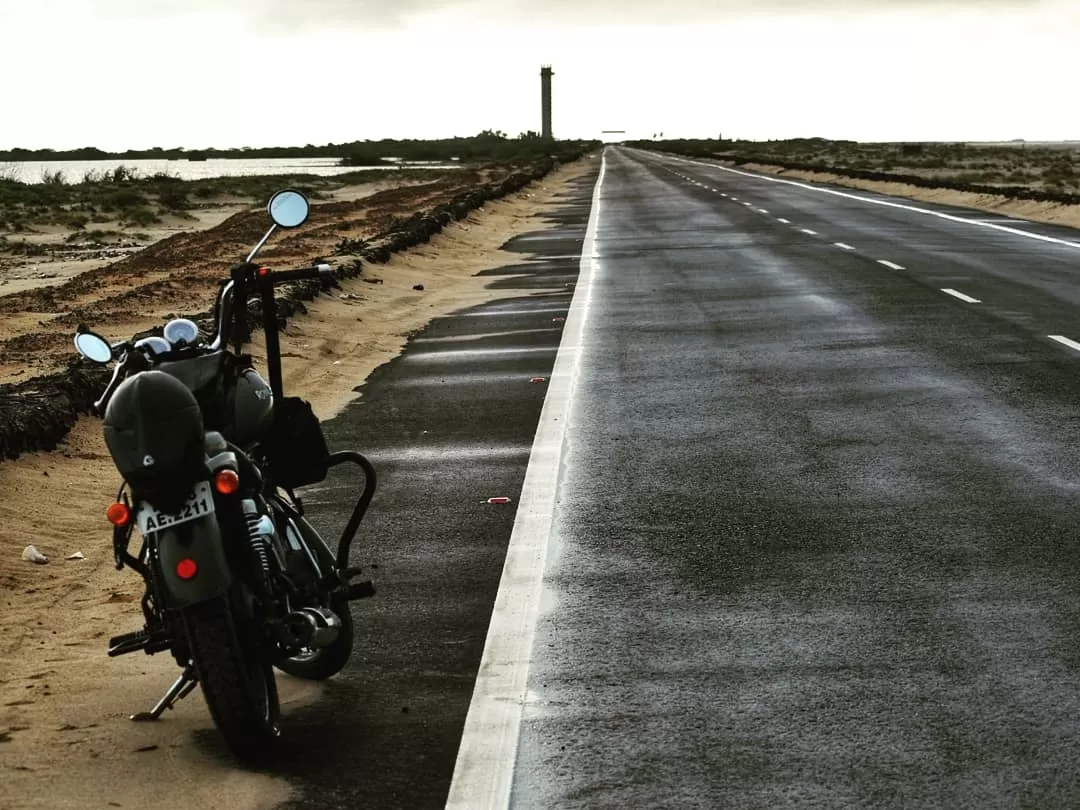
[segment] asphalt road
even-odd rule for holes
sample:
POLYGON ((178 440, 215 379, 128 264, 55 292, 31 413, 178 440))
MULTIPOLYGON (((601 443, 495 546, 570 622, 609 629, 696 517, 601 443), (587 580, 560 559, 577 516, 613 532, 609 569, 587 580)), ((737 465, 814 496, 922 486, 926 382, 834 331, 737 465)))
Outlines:
MULTIPOLYGON (((357 632, 355 652, 347 670, 327 682, 325 697, 308 707, 284 706, 282 755, 270 770, 293 781, 299 796, 288 807, 315 810, 354 808, 418 810, 444 807, 532 442, 574 286, 595 174, 575 184, 550 214, 553 227, 506 243, 507 266, 488 272, 492 287, 509 293, 506 298, 437 319, 410 339, 402 355, 376 370, 360 388, 361 398, 324 427, 331 449, 359 449, 370 457, 379 474, 379 488, 353 547, 353 562, 375 577, 377 597, 353 603, 357 632), (509 504, 488 504, 488 498, 511 498, 509 504)), ((336 470, 327 484, 303 491, 311 521, 335 538, 351 512, 357 478, 336 470)))
MULTIPOLYGON (((1076 232, 850 191, 822 191, 631 150, 608 149, 590 238, 591 296, 577 354, 534 639, 522 670, 528 689, 509 756, 513 808, 1080 807, 1080 545, 1073 518, 1080 513, 1080 342, 1079 318, 1080 237, 1076 232)), ((551 372, 561 313, 569 312, 594 177, 567 197, 558 226, 516 246, 547 256, 520 268, 522 298, 437 321, 365 386, 363 400, 330 426, 333 444, 371 450, 385 478, 356 557, 379 565, 380 597, 357 605, 361 650, 326 702, 291 716, 297 751, 286 770, 306 792, 299 807, 437 807, 445 800, 515 516, 513 508, 485 504, 490 495, 519 496, 546 386, 528 380, 551 372)), ((341 495, 330 486, 315 498, 333 504, 341 495)))
MULTIPOLYGON (((597 275, 545 584, 545 609, 535 643, 510 805, 521 808, 672 807, 1080 807, 1080 544, 1075 519, 1080 513, 1080 355, 1047 335, 1079 336, 1079 247, 668 159, 609 150, 596 237, 597 275)), ((949 217, 998 220, 1003 227, 1079 242, 1076 232, 1012 223, 975 212, 933 208, 949 217)))

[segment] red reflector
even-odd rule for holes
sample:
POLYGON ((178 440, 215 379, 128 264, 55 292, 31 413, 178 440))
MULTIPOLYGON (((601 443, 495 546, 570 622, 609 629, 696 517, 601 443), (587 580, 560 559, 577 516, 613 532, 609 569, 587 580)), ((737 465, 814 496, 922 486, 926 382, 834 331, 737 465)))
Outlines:
POLYGON ((131 516, 130 510, 126 504, 119 502, 114 502, 107 508, 106 513, 107 520, 115 526, 122 527, 127 525, 130 521, 131 516))
POLYGON ((239 489, 240 481, 238 474, 232 470, 225 469, 216 473, 214 477, 214 485, 217 492, 223 495, 230 495, 234 493, 239 489))
POLYGON ((189 558, 186 558, 179 561, 176 565, 176 572, 178 577, 184 580, 190 580, 195 577, 198 571, 198 567, 195 561, 189 558))
POLYGON ((265 276, 269 275, 271 271, 269 267, 260 267, 257 272, 259 276, 265 276))
POLYGON ((487 500, 487 504, 494 504, 499 505, 511 503, 511 499, 508 497, 492 497, 487 500))

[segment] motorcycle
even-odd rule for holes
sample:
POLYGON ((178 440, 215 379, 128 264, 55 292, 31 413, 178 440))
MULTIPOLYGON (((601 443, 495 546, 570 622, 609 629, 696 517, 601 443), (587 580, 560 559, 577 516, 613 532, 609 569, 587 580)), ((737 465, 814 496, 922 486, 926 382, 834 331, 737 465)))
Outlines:
POLYGON ((105 515, 113 526, 113 548, 117 570, 128 566, 144 578, 143 629, 111 638, 107 655, 171 653, 182 672, 153 709, 130 716, 135 721, 154 721, 199 685, 214 723, 230 749, 242 759, 265 754, 279 736, 279 704, 273 668, 306 679, 327 679, 345 667, 355 643, 350 601, 375 595, 371 580, 352 581, 362 573, 348 564, 351 544, 375 492, 376 474, 368 459, 356 451, 329 452, 318 418, 304 399, 284 396, 275 288, 279 283, 311 279, 334 282, 328 264, 276 272, 253 261, 277 228, 297 228, 307 220, 311 208, 302 193, 284 189, 269 201, 270 228, 247 257, 221 282, 213 311, 214 333, 207 339, 191 319, 172 318, 161 331, 113 344, 81 324, 73 341, 81 356, 97 364, 117 361, 110 381, 93 408, 103 418, 106 443, 123 483, 105 515), (334 553, 308 521, 296 488, 324 481, 331 468, 347 462, 361 467, 365 483, 334 553), (241 350, 250 337, 249 302, 260 316, 265 335, 268 384, 241 350), (132 554, 131 545, 136 528, 142 545, 132 554))

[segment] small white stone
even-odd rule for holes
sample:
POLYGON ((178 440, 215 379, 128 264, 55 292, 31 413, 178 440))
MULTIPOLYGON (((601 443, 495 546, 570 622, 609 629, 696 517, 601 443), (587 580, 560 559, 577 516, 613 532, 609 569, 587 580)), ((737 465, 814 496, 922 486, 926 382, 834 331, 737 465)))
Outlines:
POLYGON ((29 545, 24 550, 22 554, 22 559, 31 562, 38 564, 45 564, 49 562, 49 558, 36 549, 34 545, 29 545))

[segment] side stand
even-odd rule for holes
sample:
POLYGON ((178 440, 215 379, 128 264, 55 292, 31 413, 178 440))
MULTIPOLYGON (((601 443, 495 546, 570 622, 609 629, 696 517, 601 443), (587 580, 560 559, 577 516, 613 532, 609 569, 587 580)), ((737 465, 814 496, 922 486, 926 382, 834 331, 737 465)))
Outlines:
POLYGON ((141 722, 157 721, 166 709, 172 709, 177 702, 187 696, 195 687, 198 681, 193 667, 190 663, 184 670, 181 676, 173 683, 165 694, 150 712, 140 712, 130 716, 130 721, 141 722))

